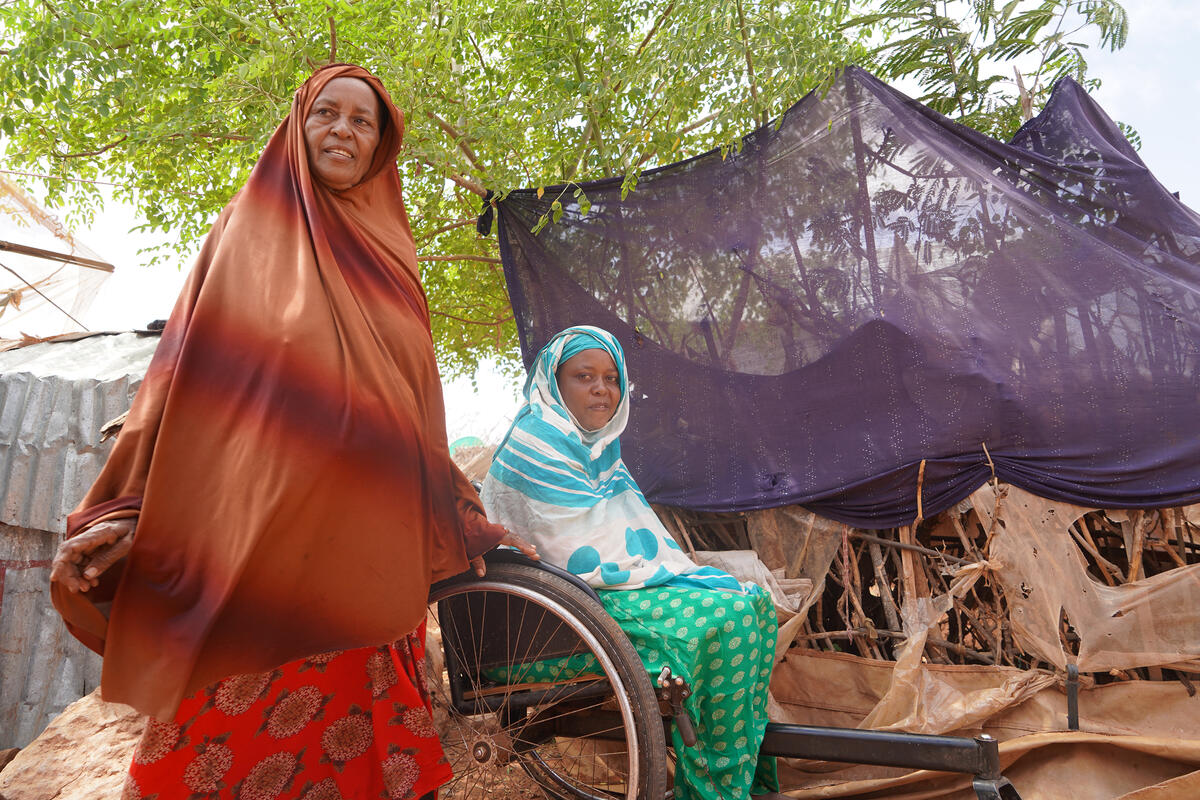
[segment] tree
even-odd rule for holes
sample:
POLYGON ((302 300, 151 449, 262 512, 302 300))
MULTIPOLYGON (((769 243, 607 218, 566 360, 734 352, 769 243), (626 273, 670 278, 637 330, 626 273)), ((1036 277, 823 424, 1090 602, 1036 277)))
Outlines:
POLYGON ((931 102, 971 123, 996 117, 988 132, 1001 132, 1018 103, 1015 91, 1003 97, 983 68, 1031 53, 1027 40, 1048 48, 1031 96, 1035 99, 1063 63, 1086 68, 1053 48, 1077 53, 1056 28, 1069 15, 1100 31, 1102 43, 1115 48, 1124 42, 1123 11, 1109 0, 1045 0, 1031 18, 1021 2, 998 9, 981 0, 958 22, 929 3, 883 0, 877 14, 852 16, 849 2, 754 0, 552 0, 543 4, 517 0, 293 0, 174 0, 150 5, 124 0, 13 0, 0 18, 0 118, 8 164, 48 176, 50 199, 93 208, 100 198, 92 181, 106 177, 123 185, 117 194, 138 204, 149 228, 178 231, 185 246, 197 239, 244 179, 266 139, 287 110, 292 90, 317 66, 332 58, 360 63, 379 73, 409 120, 401 162, 442 368, 451 374, 470 373, 487 357, 515 367, 516 337, 494 240, 479 238, 473 226, 483 192, 565 185, 572 194, 586 180, 621 174, 632 191, 640 171, 718 147, 734 147, 742 135, 779 114, 808 91, 825 87, 844 63, 863 63, 888 79, 916 74, 931 102), (917 38, 923 30, 944 47, 901 42, 872 52, 867 44, 890 31, 917 38))
POLYGON ((882 44, 872 52, 882 78, 913 77, 925 92, 917 99, 934 109, 995 138, 1006 139, 1045 102, 1054 83, 1061 77, 1071 76, 1088 88, 1098 88, 1099 80, 1087 76, 1086 44, 1082 39, 1094 33, 1100 46, 1115 50, 1124 46, 1128 35, 1128 19, 1122 6, 1113 0, 1008 0, 1002 4, 992 0, 881 0, 875 12, 851 18, 845 24, 850 30, 875 29, 882 44))

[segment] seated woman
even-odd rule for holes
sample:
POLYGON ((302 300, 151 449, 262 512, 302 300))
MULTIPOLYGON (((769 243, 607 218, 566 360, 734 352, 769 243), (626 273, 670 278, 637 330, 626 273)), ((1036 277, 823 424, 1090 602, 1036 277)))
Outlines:
POLYGON ((527 400, 497 452, 480 494, 490 519, 520 533, 538 548, 542 558, 581 577, 597 590, 603 604, 634 643, 647 669, 656 676, 665 666, 688 681, 694 692, 685 704, 693 718, 699 740, 693 748, 684 748, 678 731, 674 731, 676 798, 735 799, 778 791, 774 760, 757 758, 767 720, 767 690, 775 652, 776 616, 769 595, 753 583, 744 586, 725 572, 695 564, 680 549, 653 512, 621 460, 618 439, 629 418, 629 389, 621 345, 609 332, 582 325, 559 333, 540 351, 523 391, 527 400))

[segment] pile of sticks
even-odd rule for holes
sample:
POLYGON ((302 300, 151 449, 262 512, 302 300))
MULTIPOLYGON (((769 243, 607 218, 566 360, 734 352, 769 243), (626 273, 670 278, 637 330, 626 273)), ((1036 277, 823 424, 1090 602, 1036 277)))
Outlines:
MULTIPOLYGON (((906 599, 947 594, 952 573, 964 565, 987 559, 993 526, 982 521, 968 501, 916 525, 884 530, 861 530, 826 522, 827 534, 841 537, 824 578, 824 586, 811 606, 796 643, 822 650, 848 652, 879 660, 895 660, 898 648, 906 639, 899 612, 906 599)), ((1089 574, 1101 584, 1117 586, 1200 561, 1200 529, 1179 509, 1089 512, 1073 524, 1069 532, 1087 563, 1089 574)), ((933 663, 1001 665, 1026 669, 1053 668, 1019 649, 1012 638, 1005 594, 986 572, 967 594, 956 601, 937 633, 928 638, 924 658, 933 663)), ((746 514, 717 514, 658 508, 661 518, 685 546, 699 550, 751 549, 746 514)), ((1177 678, 1170 670, 1147 668, 1096 676, 1100 680, 1177 678)), ((1061 635, 1069 648, 1075 633, 1064 618, 1061 635)), ((820 586, 819 576, 807 576, 820 586)))

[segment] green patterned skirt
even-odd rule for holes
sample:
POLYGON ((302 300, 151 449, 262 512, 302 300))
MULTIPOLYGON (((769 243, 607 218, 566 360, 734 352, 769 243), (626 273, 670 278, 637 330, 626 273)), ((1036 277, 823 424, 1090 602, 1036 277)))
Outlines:
POLYGON ((672 734, 676 755, 675 780, 677 800, 745 800, 748 795, 779 790, 774 759, 757 756, 767 724, 767 691, 774 660, 777 625, 776 615, 769 595, 761 590, 749 595, 695 588, 667 586, 631 590, 598 592, 605 608, 630 638, 650 674, 656 677, 665 665, 688 681, 694 693, 684 702, 695 724, 698 741, 693 748, 684 747, 677 729, 672 734))
MULTIPOLYGON (((598 590, 602 605, 626 633, 654 680, 666 665, 674 676, 684 676, 694 692, 684 703, 694 722, 698 740, 694 747, 686 749, 677 730, 671 729, 676 756, 675 779, 677 800, 745 800, 748 795, 779 790, 774 759, 757 757, 767 722, 767 691, 774 660, 777 620, 769 595, 762 590, 746 595, 725 591, 671 585, 633 590, 598 590)), ((508 683, 558 681, 595 673, 595 661, 589 653, 562 659, 551 659, 489 670, 489 678, 508 683)))

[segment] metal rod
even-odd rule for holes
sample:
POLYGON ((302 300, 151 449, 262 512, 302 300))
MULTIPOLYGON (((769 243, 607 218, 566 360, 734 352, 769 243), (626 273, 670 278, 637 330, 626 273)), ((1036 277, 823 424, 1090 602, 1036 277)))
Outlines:
POLYGON ((1079 673, 1076 665, 1072 664, 1067 666, 1066 692, 1067 696, 1067 718, 1068 730, 1079 731, 1079 710, 1078 706, 1079 696, 1079 673))
POLYGON ((965 773, 988 779, 1000 777, 998 744, 989 736, 973 738, 768 723, 760 753, 765 755, 965 773))
POLYGON ((112 273, 115 269, 113 264, 70 254, 66 254, 11 242, 0 240, 0 251, 7 251, 29 256, 66 263, 77 264, 112 273))
POLYGON ((0 267, 6 270, 16 277, 29 288, 45 300, 56 309, 62 313, 86 332, 91 330, 51 298, 40 290, 37 286, 30 282, 6 264, 0 263, 0 267))

